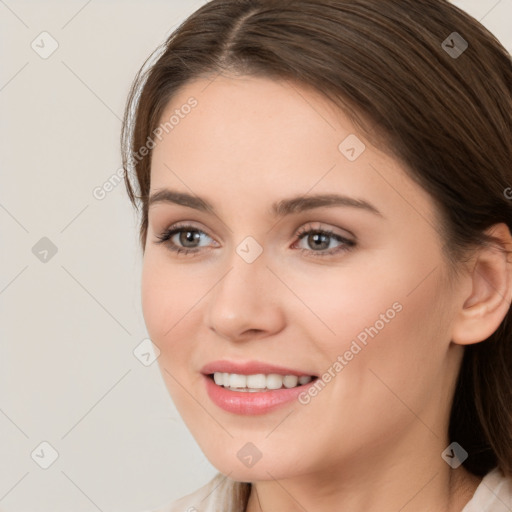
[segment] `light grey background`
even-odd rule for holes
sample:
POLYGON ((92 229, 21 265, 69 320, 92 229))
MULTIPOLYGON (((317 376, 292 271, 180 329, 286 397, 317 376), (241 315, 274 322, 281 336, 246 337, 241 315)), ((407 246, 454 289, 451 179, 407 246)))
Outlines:
MULTIPOLYGON (((190 14, 205 2, 188 0, 146 1, 28 1, 0 0, 0 168, 1 176, 0 199, 0 512, 65 512, 100 511, 138 512, 155 508, 197 489, 217 472, 200 451, 171 402, 156 363, 146 367, 132 352, 147 337, 140 306, 141 255, 138 245, 137 220, 121 183, 99 200, 92 194, 120 169, 119 136, 124 105, 133 77, 148 55, 190 14), (45 246, 33 248, 45 236, 57 247, 57 254, 44 254, 45 246), (45 31, 59 44, 55 52, 44 60, 40 54, 51 49, 52 39, 39 35, 45 31), (46 441, 59 455, 46 470, 39 466, 52 460, 46 441)), ((483 22, 512 52, 512 0, 460 0, 454 2, 483 22)))

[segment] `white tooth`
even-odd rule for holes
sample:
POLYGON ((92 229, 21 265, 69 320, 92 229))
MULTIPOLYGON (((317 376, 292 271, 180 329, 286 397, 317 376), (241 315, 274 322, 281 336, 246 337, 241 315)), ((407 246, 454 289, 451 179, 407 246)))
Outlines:
POLYGON ((254 374, 256 375, 251 375, 247 376, 247 382, 246 384, 248 388, 264 389, 266 386, 266 376, 263 374, 254 374))
POLYGON ((234 374, 229 374, 229 387, 236 388, 245 388, 247 385, 247 377, 246 375, 234 374))
POLYGON ((300 376, 298 379, 299 384, 302 385, 309 383, 312 379, 312 377, 308 376, 300 376))
POLYGON ((292 388, 296 386, 297 386, 298 381, 298 377, 294 375, 288 375, 284 377, 283 380, 284 387, 288 388, 292 388))
POLYGON ((302 385, 309 383, 313 377, 303 375, 299 377, 292 375, 288 375, 284 376, 279 374, 255 374, 251 375, 233 374, 222 372, 214 372, 213 377, 216 384, 235 391, 240 390, 251 392, 255 392, 267 389, 272 390, 280 389, 284 386, 286 388, 292 388, 297 386, 297 384, 302 385))
POLYGON ((269 389, 279 389, 282 387, 283 381, 283 376, 282 376, 278 374, 269 374, 266 379, 266 387, 269 389))

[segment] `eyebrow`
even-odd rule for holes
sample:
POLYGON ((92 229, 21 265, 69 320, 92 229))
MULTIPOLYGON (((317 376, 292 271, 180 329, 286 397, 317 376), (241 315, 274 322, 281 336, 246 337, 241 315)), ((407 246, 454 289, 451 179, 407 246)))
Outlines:
MULTIPOLYGON (((380 211, 372 204, 362 199, 336 194, 317 194, 319 195, 300 196, 284 199, 272 204, 270 212, 274 217, 280 217, 301 212, 320 207, 350 207, 365 210, 379 216, 384 217, 380 211)), ((202 211, 215 213, 215 209, 211 203, 204 199, 197 196, 186 193, 165 189, 161 189, 149 197, 148 208, 153 205, 159 203, 167 203, 176 204, 202 211)))

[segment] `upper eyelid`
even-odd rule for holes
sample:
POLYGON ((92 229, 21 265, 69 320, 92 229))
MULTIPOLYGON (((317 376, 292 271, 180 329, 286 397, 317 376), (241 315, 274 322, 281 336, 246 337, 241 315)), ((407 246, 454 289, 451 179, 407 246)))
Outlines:
POLYGON ((215 240, 213 236, 206 230, 202 228, 186 223, 182 224, 178 223, 170 226, 162 231, 162 234, 172 233, 171 237, 183 231, 189 230, 192 231, 196 231, 207 236, 213 240, 215 240))
POLYGON ((183 230, 187 228, 190 228, 196 231, 199 231, 211 236, 208 229, 195 225, 193 221, 178 221, 173 223, 167 224, 161 229, 153 229, 157 233, 164 233, 175 230, 183 230))
MULTIPOLYGON (((335 229, 342 229, 340 228, 321 227, 323 226, 314 227, 312 222, 307 223, 302 225, 297 229, 294 230, 293 234, 299 241, 310 232, 327 232, 328 235, 334 238, 338 238, 338 241, 356 244, 357 238, 349 230, 342 230, 349 234, 349 236, 335 232, 335 229)), ((217 243, 218 243, 213 236, 209 234, 208 230, 195 226, 192 222, 188 222, 179 222, 172 224, 162 232, 163 234, 168 233, 172 233, 169 237, 169 239, 173 237, 177 234, 188 229, 199 232, 206 235, 217 243)))
MULTIPOLYGON (((348 229, 336 227, 325 227, 325 224, 320 221, 310 221, 293 230, 294 234, 303 233, 309 231, 332 231, 333 233, 343 237, 344 235, 336 232, 337 229, 343 231, 352 237, 356 238, 354 234, 349 231, 348 229), (321 225, 318 226, 311 225, 316 222, 321 225)), ((194 221, 179 221, 169 225, 169 226, 162 229, 161 232, 165 232, 182 229, 191 228, 194 230, 202 232, 213 238, 215 238, 209 234, 209 229, 194 225, 194 221)))
POLYGON ((300 236, 302 234, 311 231, 328 231, 331 235, 335 235, 346 239, 351 238, 356 242, 357 238, 350 230, 342 228, 336 227, 323 227, 319 221, 315 221, 313 222, 308 222, 305 224, 301 225, 301 227, 295 230, 295 234, 300 236), (343 234, 336 232, 336 230, 341 230, 349 236, 346 236, 343 234), (315 222, 317 222, 321 225, 317 227, 312 224, 315 222))

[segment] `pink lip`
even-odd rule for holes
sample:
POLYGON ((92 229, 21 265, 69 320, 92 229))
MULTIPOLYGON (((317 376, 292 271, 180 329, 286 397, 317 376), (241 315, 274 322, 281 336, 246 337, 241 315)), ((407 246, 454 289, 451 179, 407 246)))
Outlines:
POLYGON ((301 376, 317 376, 307 371, 296 370, 262 362, 255 361, 251 361, 243 363, 238 363, 227 361, 215 361, 205 365, 200 371, 205 375, 213 374, 217 372, 228 373, 234 373, 243 375, 266 374, 292 375, 301 376))
MULTIPOLYGON (((207 393, 211 400, 219 407, 228 412, 243 415, 257 415, 266 413, 295 400, 298 400, 298 396, 302 393, 307 391, 310 386, 315 384, 317 378, 304 385, 291 388, 284 388, 259 392, 248 392, 232 391, 216 384, 210 376, 204 375, 205 384, 207 393)), ((227 372, 230 373, 240 373, 239 369, 237 372, 227 372)))
POLYGON ((206 364, 200 371, 204 376, 207 393, 211 400, 219 407, 226 411, 237 414, 250 415, 264 414, 292 401, 297 399, 300 394, 306 391, 309 386, 315 383, 315 378, 310 383, 292 388, 285 388, 256 392, 232 391, 216 384, 210 375, 217 372, 222 373, 234 373, 242 375, 269 374, 304 376, 318 377, 308 371, 302 371, 257 361, 240 362, 224 361, 220 360, 206 364))

